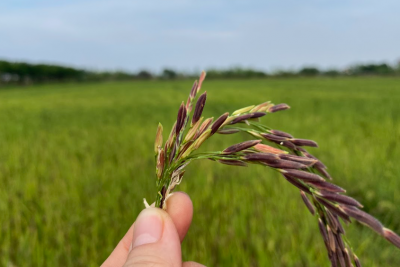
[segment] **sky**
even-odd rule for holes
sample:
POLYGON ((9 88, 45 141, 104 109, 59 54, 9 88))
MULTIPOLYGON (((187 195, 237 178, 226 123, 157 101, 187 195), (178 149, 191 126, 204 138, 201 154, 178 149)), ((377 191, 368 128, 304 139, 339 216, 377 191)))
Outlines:
POLYGON ((258 0, 204 0, 200 1, 178 0, 149 0, 145 1, 125 0, 35 0, 0 1, 0 59, 38 63, 51 63, 98 70, 114 70, 137 71, 141 69, 160 71, 164 68, 172 68, 180 71, 191 72, 209 68, 248 67, 269 71, 280 69, 295 69, 306 66, 314 66, 322 68, 343 68, 355 63, 375 63, 386 62, 394 64, 400 60, 400 0, 258 0))

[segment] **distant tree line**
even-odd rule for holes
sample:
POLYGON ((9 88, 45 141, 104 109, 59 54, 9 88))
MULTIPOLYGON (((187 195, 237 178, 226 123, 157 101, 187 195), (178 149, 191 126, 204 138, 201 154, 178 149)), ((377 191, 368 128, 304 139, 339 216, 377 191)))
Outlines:
MULTIPOLYGON (((111 72, 109 71, 99 72, 55 65, 43 64, 33 64, 21 62, 13 62, 0 60, 0 84, 26 84, 56 82, 74 82, 97 81, 124 80, 138 80, 161 79, 167 80, 193 78, 198 75, 178 72, 172 69, 165 69, 160 73, 154 73, 144 70, 134 73, 119 71, 111 72)), ((298 70, 280 70, 268 73, 268 72, 247 68, 211 69, 206 72, 209 79, 243 79, 256 78, 279 77, 315 77, 319 76, 323 77, 350 76, 400 76, 400 62, 396 65, 392 65, 384 63, 380 64, 359 64, 345 69, 337 70, 339 69, 322 70, 315 67, 305 67, 298 70)))

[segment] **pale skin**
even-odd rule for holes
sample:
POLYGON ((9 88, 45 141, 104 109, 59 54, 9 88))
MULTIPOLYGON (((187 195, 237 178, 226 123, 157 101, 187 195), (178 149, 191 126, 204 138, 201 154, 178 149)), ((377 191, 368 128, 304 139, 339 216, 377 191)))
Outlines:
POLYGON ((181 249, 181 244, 191 224, 193 213, 193 206, 189 196, 181 192, 177 192, 168 198, 166 212, 158 208, 148 208, 143 210, 139 215, 136 221, 130 228, 111 254, 100 267, 182 267, 204 267, 204 265, 194 262, 182 262, 181 249))

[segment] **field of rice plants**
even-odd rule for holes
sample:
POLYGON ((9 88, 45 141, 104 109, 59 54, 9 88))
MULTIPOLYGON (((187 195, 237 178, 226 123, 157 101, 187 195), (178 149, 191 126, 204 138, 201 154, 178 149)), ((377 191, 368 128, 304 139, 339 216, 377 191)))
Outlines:
MULTIPOLYGON (((0 89, 0 266, 98 266, 104 261, 144 207, 143 198, 153 203, 155 197, 154 139, 158 121, 163 123, 166 137, 175 119, 181 101, 186 100, 193 81, 143 81, 90 84, 59 84, 0 89)), ((202 86, 208 96, 203 115, 217 117, 225 112, 270 100, 276 103, 288 103, 292 109, 264 116, 261 121, 272 128, 289 132, 297 137, 316 140, 320 147, 308 149, 327 165, 335 183, 347 189, 347 193, 364 204, 364 210, 381 220, 384 225, 400 234, 400 78, 309 78, 246 80, 206 80, 202 86)), ((329 266, 324 244, 318 230, 317 218, 312 216, 303 204, 298 190, 276 172, 259 166, 246 168, 226 166, 210 161, 199 161, 188 168, 182 183, 177 189, 188 193, 194 202, 194 220, 183 245, 183 259, 200 262, 208 266, 329 266)), ((348 239, 364 266, 400 266, 400 250, 358 222, 345 227, 348 239)), ((209 150, 221 150, 248 137, 244 136, 216 136, 203 145, 209 150)))

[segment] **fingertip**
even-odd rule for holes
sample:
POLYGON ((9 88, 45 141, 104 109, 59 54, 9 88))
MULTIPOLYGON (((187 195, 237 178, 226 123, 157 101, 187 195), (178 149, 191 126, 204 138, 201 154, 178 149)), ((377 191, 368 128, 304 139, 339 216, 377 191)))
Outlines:
POLYGON ((142 211, 139 215, 135 223, 135 227, 133 232, 133 236, 132 249, 138 246, 146 244, 158 242, 161 238, 163 234, 164 222, 163 215, 162 211, 156 208, 147 208, 142 211))
POLYGON ((192 220, 193 214, 193 205, 189 195, 183 192, 175 192, 172 196, 168 198, 167 203, 167 212, 170 216, 175 225, 181 241, 182 242, 190 226, 192 220))
POLYGON ((199 263, 190 261, 191 262, 184 262, 182 266, 185 267, 206 267, 206 266, 199 263))
POLYGON ((181 257, 181 245, 179 235, 173 221, 167 212, 158 208, 147 208, 140 213, 135 223, 135 226, 133 230, 132 249, 128 255, 127 260, 124 266, 181 266, 182 262, 181 257))
POLYGON ((177 205, 173 208, 183 208, 185 209, 189 207, 190 207, 192 210, 193 206, 190 196, 187 193, 182 191, 178 191, 171 194, 167 201, 167 210, 168 212, 168 207, 175 205, 177 205))

